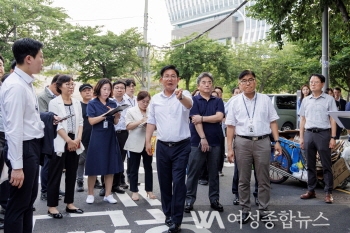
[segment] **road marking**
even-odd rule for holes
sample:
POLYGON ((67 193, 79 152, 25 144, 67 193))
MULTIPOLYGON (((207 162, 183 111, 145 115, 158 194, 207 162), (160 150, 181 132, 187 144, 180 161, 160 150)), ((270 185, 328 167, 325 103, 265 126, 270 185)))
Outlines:
POLYGON ((81 217, 96 216, 109 215, 114 226, 114 227, 121 226, 129 226, 129 224, 127 220, 124 215, 122 210, 117 210, 113 211, 109 211, 93 212, 86 212, 83 214, 70 214, 71 217, 81 217))
MULTIPOLYGON (((135 221, 138 225, 142 225, 159 224, 164 224, 165 220, 165 216, 163 212, 159 209, 147 209, 147 211, 151 214, 154 219, 146 220, 141 220, 135 221)), ((192 222, 194 221, 192 217, 184 217, 182 221, 183 222, 192 222)))
POLYGON ((224 162, 224 167, 234 167, 234 163, 232 163, 224 162))
MULTIPOLYGON (((197 229, 195 225, 182 224, 181 227, 181 229, 187 229, 192 231, 190 232, 199 233, 210 233, 212 232, 206 229, 197 229)), ((163 232, 168 230, 168 227, 164 225, 165 226, 160 226, 152 228, 146 231, 145 233, 156 233, 163 232)))
POLYGON ((37 215, 33 216, 33 230, 36 222, 36 220, 46 219, 50 219, 53 218, 47 215, 37 215))
POLYGON ((335 190, 343 192, 349 194, 350 194, 350 191, 345 190, 341 189, 337 189, 335 190))
POLYGON ((127 193, 122 194, 116 193, 116 194, 125 207, 129 207, 138 206, 131 198, 127 193))
POLYGON ((130 233, 133 231, 129 230, 115 230, 115 232, 113 233, 130 233))
MULTIPOLYGON (((161 204, 161 202, 157 199, 151 199, 147 197, 147 194, 145 190, 141 190, 139 192, 139 194, 152 206, 160 206, 161 204)), ((143 188, 144 189, 144 185, 143 187, 140 185, 140 189, 143 188)))

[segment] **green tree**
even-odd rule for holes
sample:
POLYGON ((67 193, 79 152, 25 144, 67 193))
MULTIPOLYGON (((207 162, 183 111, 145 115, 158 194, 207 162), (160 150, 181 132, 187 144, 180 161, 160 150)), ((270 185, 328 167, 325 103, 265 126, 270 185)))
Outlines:
MULTIPOLYGON (((13 59, 11 48, 12 42, 19 38, 28 37, 40 40, 45 44, 48 44, 53 36, 57 34, 68 25, 65 21, 68 17, 63 8, 53 7, 51 6, 52 2, 51 0, 28 0, 24 1, 20 0, 0 0, 0 51, 6 58, 9 61, 13 59)), ((50 55, 45 53, 45 59, 51 60, 50 55)))
POLYGON ((78 79, 82 81, 93 80, 97 80, 101 78, 107 78, 111 80, 114 77, 125 77, 136 76, 135 72, 141 68, 142 64, 141 59, 137 54, 138 48, 142 47, 142 35, 134 28, 126 30, 119 35, 117 35, 109 31, 103 35, 100 27, 73 27, 54 38, 54 42, 50 50, 54 51, 57 62, 65 64, 72 67, 76 67, 80 74, 78 79))
MULTIPOLYGON (((266 19, 267 23, 272 26, 269 33, 269 38, 278 43, 281 49, 285 41, 289 41, 296 42, 300 54, 304 60, 316 60, 320 61, 321 57, 321 41, 322 13, 325 6, 329 6, 329 16, 330 64, 330 81, 332 85, 340 86, 349 92, 350 90, 350 56, 349 49, 350 39, 349 35, 350 31, 350 18, 349 14, 350 0, 324 0, 320 1, 310 0, 303 1, 293 0, 287 1, 278 0, 274 1, 264 0, 258 0, 254 6, 250 7, 250 13, 254 18, 261 19, 266 19)), ((309 73, 320 72, 322 68, 319 66, 309 73)))
MULTIPOLYGON (((162 66, 172 64, 176 66, 180 71, 181 78, 185 81, 187 90, 190 90, 190 80, 203 72, 211 72, 214 76, 216 84, 223 84, 223 80, 228 80, 231 78, 230 59, 228 46, 219 43, 210 39, 206 36, 203 36, 183 46, 178 46, 168 50, 165 54, 164 59, 156 61, 153 70, 159 71, 162 66)), ((170 44, 175 45, 186 41, 194 35, 177 40, 173 40, 170 44)))
POLYGON ((257 88, 259 92, 270 93, 277 93, 284 92, 293 93, 300 88, 301 85, 307 83, 307 75, 311 68, 310 67, 314 68, 320 66, 319 62, 314 59, 305 60, 303 56, 298 51, 298 47, 291 44, 286 45, 283 50, 279 50, 275 44, 270 42, 257 42, 250 45, 242 44, 236 46, 233 51, 233 57, 234 57, 232 65, 235 71, 235 77, 238 77, 239 73, 247 68, 254 71, 258 80, 258 84, 257 88))

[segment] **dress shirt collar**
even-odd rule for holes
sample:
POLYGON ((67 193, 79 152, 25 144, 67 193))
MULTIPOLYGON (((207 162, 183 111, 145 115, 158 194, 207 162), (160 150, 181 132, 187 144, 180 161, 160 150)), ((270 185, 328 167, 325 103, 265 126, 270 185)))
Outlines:
MULTIPOLYGON (((198 93, 199 98, 198 96, 199 99, 208 100, 206 99, 202 96, 199 94, 198 93)), ((217 98, 215 97, 212 95, 211 94, 209 99, 210 99, 217 98)))
POLYGON ((257 93, 255 90, 255 94, 253 98, 251 99, 249 98, 245 95, 243 94, 245 93, 241 93, 241 95, 244 95, 242 96, 246 99, 245 100, 251 101, 256 99, 257 97, 257 93))
POLYGON ((164 90, 161 92, 161 96, 164 98, 170 98, 174 96, 175 94, 175 89, 174 91, 170 96, 166 96, 164 90))
POLYGON ((120 102, 115 98, 113 96, 113 98, 118 105, 120 105, 124 104, 126 100, 124 95, 122 99, 120 102))
POLYGON ((54 99, 56 96, 49 88, 50 87, 46 86, 45 89, 54 99))
POLYGON ((16 66, 14 72, 20 77, 29 85, 30 85, 34 82, 35 78, 34 77, 29 75, 16 66))
POLYGON ((320 96, 316 98, 317 97, 314 97, 312 93, 309 95, 309 99, 313 99, 311 98, 317 99, 323 97, 321 98, 326 98, 327 93, 326 95, 323 91, 320 96))

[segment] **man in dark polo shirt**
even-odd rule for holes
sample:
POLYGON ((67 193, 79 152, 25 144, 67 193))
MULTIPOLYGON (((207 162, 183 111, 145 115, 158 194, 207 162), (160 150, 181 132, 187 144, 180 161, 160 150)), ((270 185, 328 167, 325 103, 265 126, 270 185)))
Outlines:
POLYGON ((193 97, 193 106, 190 112, 191 121, 190 125, 191 137, 191 152, 189 158, 188 166, 187 183, 186 181, 187 190, 184 211, 189 213, 193 208, 193 205, 196 199, 198 179, 204 163, 206 160, 208 165, 209 185, 209 199, 211 204, 211 208, 221 212, 223 211, 223 207, 219 202, 219 177, 220 149, 220 141, 222 137, 222 133, 221 122, 224 116, 224 105, 222 100, 211 95, 213 83, 213 78, 210 73, 204 72, 199 75, 197 79, 197 87, 201 94, 193 97))
POLYGON ((325 83, 325 77, 320 74, 312 74, 309 79, 310 83, 310 87, 312 94, 304 98, 300 110, 300 145, 305 151, 307 161, 308 183, 308 191, 299 197, 302 199, 307 199, 316 198, 315 188, 317 184, 316 163, 316 155, 318 151, 321 160, 323 171, 323 176, 325 184, 324 190, 326 194, 324 201, 329 204, 333 202, 332 192, 333 188, 333 178, 331 156, 331 149, 334 148, 336 141, 336 128, 337 126, 335 120, 329 116, 328 111, 337 111, 336 103, 333 97, 323 92, 322 89, 325 83))

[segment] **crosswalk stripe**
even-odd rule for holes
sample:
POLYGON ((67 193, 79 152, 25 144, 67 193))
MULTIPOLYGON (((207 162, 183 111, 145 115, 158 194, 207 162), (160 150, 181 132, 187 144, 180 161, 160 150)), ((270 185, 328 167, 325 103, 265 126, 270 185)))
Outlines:
POLYGON ((160 206, 161 204, 161 202, 157 199, 151 199, 147 197, 147 194, 145 190, 144 191, 144 186, 141 186, 140 184, 140 188, 139 193, 151 206, 160 206))
POLYGON ((116 194, 125 207, 139 206, 131 199, 131 197, 126 193, 122 194, 116 193, 116 194))
POLYGON ((81 217, 96 216, 109 215, 114 226, 114 227, 123 226, 128 226, 130 225, 124 215, 122 210, 113 210, 115 211, 110 211, 92 212, 86 212, 83 214, 70 214, 71 217, 81 217))

